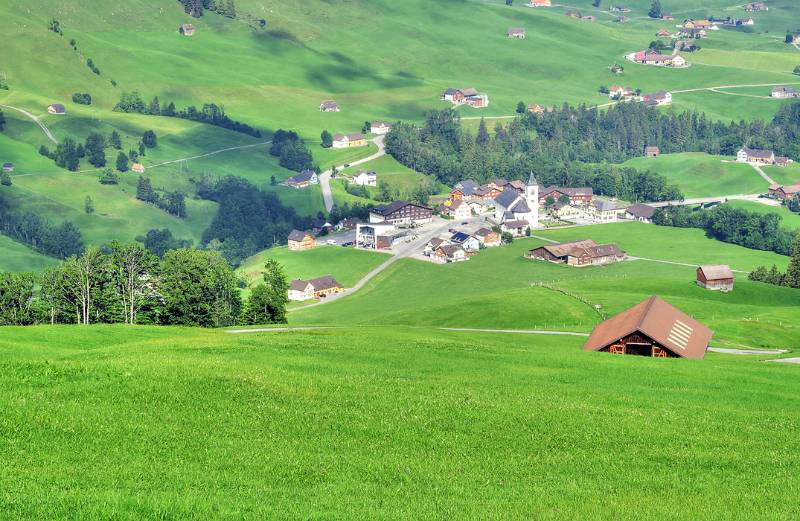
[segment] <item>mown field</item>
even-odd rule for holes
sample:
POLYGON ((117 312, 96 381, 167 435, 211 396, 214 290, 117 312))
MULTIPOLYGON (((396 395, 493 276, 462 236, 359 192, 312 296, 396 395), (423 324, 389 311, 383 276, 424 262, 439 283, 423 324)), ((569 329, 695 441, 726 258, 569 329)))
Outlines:
POLYGON ((581 338, 448 332, 431 329, 371 328, 233 335, 218 331, 116 326, 5 328, 0 339, 4 371, 0 372, 1 444, 0 502, 4 519, 406 519, 535 519, 792 520, 800 513, 794 500, 800 474, 796 428, 800 419, 796 367, 713 353, 702 361, 621 357, 581 351, 581 338))

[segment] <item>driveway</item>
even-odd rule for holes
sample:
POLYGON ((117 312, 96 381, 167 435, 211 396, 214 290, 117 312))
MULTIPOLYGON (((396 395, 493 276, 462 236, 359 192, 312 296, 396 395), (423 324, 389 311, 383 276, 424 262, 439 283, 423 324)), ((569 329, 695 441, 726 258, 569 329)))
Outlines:
MULTIPOLYGON (((330 183, 332 169, 329 169, 319 175, 319 179, 326 211, 330 212, 334 204, 330 183)), ((371 141, 376 144, 378 148, 377 152, 365 158, 349 163, 349 167, 357 166, 374 160, 385 155, 384 136, 380 134, 371 141)), ((344 165, 336 166, 337 170, 345 169, 344 165)))

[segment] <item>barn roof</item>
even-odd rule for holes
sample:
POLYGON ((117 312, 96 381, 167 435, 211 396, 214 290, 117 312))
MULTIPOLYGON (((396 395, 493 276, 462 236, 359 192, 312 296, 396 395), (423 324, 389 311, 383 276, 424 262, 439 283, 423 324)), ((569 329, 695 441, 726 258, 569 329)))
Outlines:
POLYGON ((653 296, 639 304, 597 325, 584 346, 585 351, 596 351, 604 348, 616 341, 635 332, 640 332, 667 348, 677 356, 700 359, 704 357, 713 332, 707 327, 658 297, 653 296))
POLYGON ((303 241, 307 235, 313 235, 308 232, 301 231, 296 229, 292 230, 288 236, 288 240, 292 241, 299 242, 303 241))
POLYGON ((728 265, 705 265, 698 268, 705 276, 706 280, 716 280, 733 279, 734 277, 732 270, 728 265))
POLYGON ((320 277, 309 280, 308 283, 311 284, 315 291, 319 291, 326 290, 334 288, 342 288, 342 286, 333 276, 329 275, 325 275, 320 277))

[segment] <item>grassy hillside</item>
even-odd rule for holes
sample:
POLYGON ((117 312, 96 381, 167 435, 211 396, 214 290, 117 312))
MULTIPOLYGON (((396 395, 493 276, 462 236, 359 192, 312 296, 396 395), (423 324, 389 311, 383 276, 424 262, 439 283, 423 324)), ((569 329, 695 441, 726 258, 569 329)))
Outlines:
POLYGON ((55 260, 40 254, 13 240, 3 235, 0 235, 0 271, 25 272, 34 272, 55 264, 55 260))
POLYGON ((581 338, 374 328, 232 336, 220 331, 110 327, 5 329, 0 340, 4 369, 0 374, 0 422, 6 442, 1 445, 0 503, 6 519, 56 518, 349 519, 476 519, 490 512, 493 519, 747 520, 757 518, 794 519, 794 493, 800 477, 794 426, 800 421, 797 404, 800 386, 795 367, 712 353, 703 361, 645 359, 581 352, 581 338))

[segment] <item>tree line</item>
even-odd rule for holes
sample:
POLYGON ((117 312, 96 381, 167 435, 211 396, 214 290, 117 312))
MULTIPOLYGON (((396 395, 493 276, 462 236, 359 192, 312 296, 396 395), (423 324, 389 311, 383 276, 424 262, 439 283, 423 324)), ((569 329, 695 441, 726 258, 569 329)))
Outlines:
POLYGON ((138 161, 141 156, 145 156, 148 149, 157 147, 157 136, 153 130, 144 131, 142 138, 138 144, 138 149, 130 149, 127 155, 122 151, 121 137, 115 129, 108 138, 97 132, 91 132, 83 143, 78 142, 74 137, 68 136, 58 143, 55 149, 51 151, 47 146, 43 145, 39 149, 40 154, 53 160, 57 166, 73 171, 78 171, 80 167, 80 161, 85 158, 93 166, 97 168, 105 167, 108 161, 106 151, 107 147, 118 150, 115 166, 119 172, 125 172, 129 170, 129 163, 138 161))
POLYGON ((309 169, 319 172, 319 167, 314 164, 312 154, 301 137, 296 132, 279 129, 274 133, 269 151, 269 154, 279 158, 279 164, 283 167, 298 172, 309 169))
POLYGON ((81 234, 77 227, 70 221, 65 221, 60 224, 54 224, 35 213, 17 210, 13 204, 4 198, 0 198, 0 232, 22 243, 43 254, 58 258, 64 258, 83 252, 84 244, 81 234))
POLYGON ((236 121, 227 116, 223 107, 213 103, 205 103, 200 111, 194 104, 183 109, 178 110, 172 101, 162 108, 159 98, 154 96, 149 105, 145 103, 138 91, 123 92, 119 101, 112 110, 119 112, 166 116, 202 122, 260 138, 262 133, 257 129, 247 124, 236 121))
POLYGON ((236 19, 237 13, 234 0, 178 0, 184 7, 184 11, 188 14, 196 18, 201 17, 206 10, 211 11, 229 18, 236 19))
POLYGON ((722 241, 739 245, 752 249, 770 251, 783 255, 791 255, 797 233, 781 228, 781 216, 774 213, 763 214, 733 207, 726 204, 721 204, 706 210, 698 208, 692 209, 685 206, 673 206, 657 209, 653 216, 653 221, 655 225, 703 229, 708 237, 722 241))
POLYGON ((136 197, 137 199, 157 207, 176 217, 183 218, 187 217, 184 192, 179 191, 164 191, 163 195, 158 193, 152 186, 150 178, 145 176, 139 176, 137 183, 137 188, 136 197))
POLYGON ((162 258, 157 257, 138 244, 113 243, 102 249, 91 247, 79 256, 73 256, 37 275, 26 273, 0 273, 0 325, 121 323, 221 327, 241 324, 286 323, 285 309, 288 298, 288 281, 280 264, 273 260, 267 260, 263 280, 253 288, 249 299, 245 303, 240 296, 240 282, 224 258, 217 252, 192 249, 169 250, 162 258))
POLYGON ((748 275, 749 280, 798 289, 800 286, 800 234, 798 234, 792 248, 792 254, 790 262, 786 272, 781 272, 774 263, 770 270, 764 266, 760 266, 748 275))

